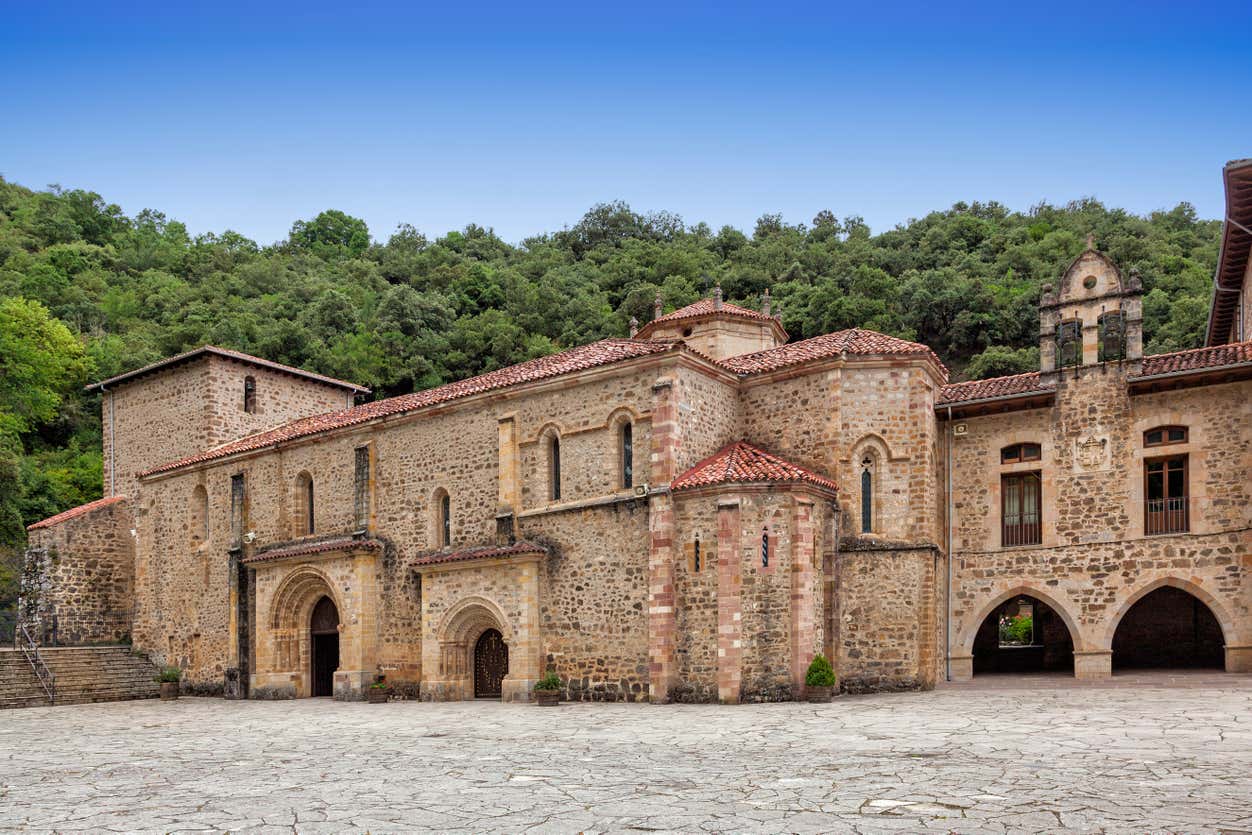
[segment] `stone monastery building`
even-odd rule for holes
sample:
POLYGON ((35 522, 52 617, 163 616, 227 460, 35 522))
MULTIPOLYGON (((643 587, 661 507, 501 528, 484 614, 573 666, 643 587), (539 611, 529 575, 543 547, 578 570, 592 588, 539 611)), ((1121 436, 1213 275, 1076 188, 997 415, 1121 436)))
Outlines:
POLYGON ((181 666, 192 689, 251 698, 358 697, 378 673, 427 701, 487 697, 524 701, 543 672, 556 671, 572 699, 741 702, 797 698, 814 654, 831 658, 844 690, 930 688, 939 679, 1036 669, 1070 670, 1079 678, 1105 678, 1121 667, 1201 665, 1252 672, 1252 341, 1244 341, 1252 318, 1252 164, 1245 160, 1224 169, 1228 207, 1206 348, 1143 357, 1140 283, 1089 244, 1041 298, 1039 372, 955 385, 927 346, 857 328, 791 343, 765 297, 759 312, 710 298, 656 317, 627 338, 608 339, 427 391, 353 406, 361 386, 208 346, 102 382, 106 498, 30 526, 26 608, 40 631, 55 627, 62 642, 130 639, 156 660, 181 666))

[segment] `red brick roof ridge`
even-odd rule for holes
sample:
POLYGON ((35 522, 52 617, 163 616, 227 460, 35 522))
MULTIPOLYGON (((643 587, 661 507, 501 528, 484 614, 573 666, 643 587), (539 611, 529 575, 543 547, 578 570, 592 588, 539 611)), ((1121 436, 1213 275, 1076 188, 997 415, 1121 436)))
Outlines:
POLYGON ((125 500, 127 497, 123 495, 116 495, 99 499, 71 508, 27 526, 28 531, 51 527, 73 518, 84 515, 125 500))
POLYGON ((523 383, 547 379, 640 357, 668 352, 677 349, 692 350, 680 340, 641 340, 626 338, 609 338, 502 368, 426 390, 370 402, 349 408, 301 418, 145 471, 140 476, 151 475, 241 452, 246 452, 335 429, 361 424, 373 419, 401 413, 523 383))
POLYGON ((381 540, 371 538, 359 539, 349 536, 341 536, 302 543, 289 543, 257 552, 245 558, 242 562, 247 563, 261 562, 294 556, 300 556, 356 548, 379 550, 385 546, 381 540))
POLYGON ((483 545, 454 549, 441 549, 418 553, 410 564, 415 566, 434 565, 478 559, 485 559, 511 556, 530 553, 548 553, 542 545, 522 540, 509 545, 483 545))
POLYGON ((1217 368, 1229 365, 1237 365, 1252 363, 1252 339, 1247 341, 1195 348, 1143 357, 1141 372, 1135 378, 1154 376, 1160 374, 1217 368), (1202 357, 1215 361, 1194 363, 1188 361, 1202 357))
POLYGON ((806 483, 832 490, 837 489, 834 481, 809 469, 788 461, 741 440, 731 442, 682 473, 671 484, 671 490, 677 491, 720 484, 743 483, 806 483))
POLYGON ((777 321, 773 316, 728 302, 722 302, 721 307, 716 307, 713 299, 706 297, 700 299, 695 302, 656 318, 645 324, 661 323, 721 313, 755 319, 759 321, 777 321))

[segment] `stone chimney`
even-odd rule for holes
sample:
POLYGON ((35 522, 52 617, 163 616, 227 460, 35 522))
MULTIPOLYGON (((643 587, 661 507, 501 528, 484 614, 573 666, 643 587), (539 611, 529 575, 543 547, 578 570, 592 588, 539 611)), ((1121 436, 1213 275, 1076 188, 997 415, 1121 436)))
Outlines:
POLYGON ((638 332, 639 326, 639 322, 636 317, 632 316, 629 322, 629 334, 630 338, 634 338, 638 332))
POLYGON ((762 298, 762 302, 761 311, 764 315, 769 316, 771 311, 771 301, 769 288, 767 287, 764 291, 762 298))
POLYGON ((663 301, 659 290, 655 297, 654 301, 653 320, 657 319, 661 317, 663 309, 663 301))
POLYGON ((723 302, 722 291, 719 281, 715 287, 713 293, 713 310, 721 310, 723 302))

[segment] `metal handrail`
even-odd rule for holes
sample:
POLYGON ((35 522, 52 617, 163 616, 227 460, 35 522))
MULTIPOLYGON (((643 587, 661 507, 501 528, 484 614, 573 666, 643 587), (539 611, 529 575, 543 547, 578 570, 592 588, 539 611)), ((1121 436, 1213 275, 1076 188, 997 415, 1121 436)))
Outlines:
POLYGON ((30 635, 25 624, 18 624, 18 634, 22 640, 19 644, 19 647, 30 664, 35 674, 49 699, 50 704, 55 705, 55 677, 44 661, 39 651, 38 645, 30 635))

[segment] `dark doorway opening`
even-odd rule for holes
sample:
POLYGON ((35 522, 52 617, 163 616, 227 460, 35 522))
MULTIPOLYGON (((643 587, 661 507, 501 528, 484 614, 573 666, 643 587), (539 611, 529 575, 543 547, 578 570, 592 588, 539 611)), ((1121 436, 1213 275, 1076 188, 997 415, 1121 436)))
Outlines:
POLYGON ((1152 591, 1137 602, 1127 611, 1118 625, 1112 643, 1114 669, 1153 668, 1205 668, 1224 669, 1224 639, 1220 625, 1210 609, 1195 596, 1181 589, 1167 586, 1152 591))
POLYGON ((1052 608, 1036 598, 1019 595, 1001 604, 984 620, 975 639, 973 653, 973 674, 1053 672, 1073 672, 1073 641, 1066 624, 1052 608))
POLYGON ((508 671, 508 649, 499 630, 487 628, 477 640, 474 652, 474 693, 476 698, 500 698, 502 694, 502 681, 508 671))
POLYGON ((318 601, 313 610, 310 627, 311 649, 311 695, 315 697, 326 696, 333 696, 334 674, 339 665, 339 617, 337 608, 330 598, 324 596, 318 601))

